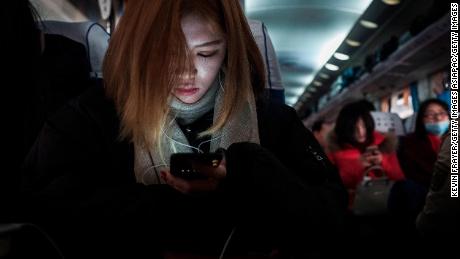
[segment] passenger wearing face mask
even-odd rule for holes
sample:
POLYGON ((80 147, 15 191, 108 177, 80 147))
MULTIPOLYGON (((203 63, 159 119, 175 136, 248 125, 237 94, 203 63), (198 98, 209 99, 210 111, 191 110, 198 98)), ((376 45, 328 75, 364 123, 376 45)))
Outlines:
POLYGON ((402 138, 400 148, 398 154, 402 169, 407 178, 422 186, 423 188, 428 189, 432 175, 435 162, 440 149, 442 137, 449 129, 449 116, 447 104, 437 99, 429 99, 422 103, 419 110, 416 121, 416 127, 414 132, 402 138))

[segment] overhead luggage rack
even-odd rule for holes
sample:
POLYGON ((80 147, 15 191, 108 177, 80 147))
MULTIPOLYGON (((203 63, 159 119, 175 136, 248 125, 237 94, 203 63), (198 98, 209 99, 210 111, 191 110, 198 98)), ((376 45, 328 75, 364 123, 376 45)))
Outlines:
POLYGON ((333 97, 327 103, 320 111, 309 116, 303 123, 308 126, 312 124, 318 118, 328 116, 336 116, 338 112, 345 103, 368 96, 379 97, 384 91, 388 92, 388 86, 392 89, 397 90, 411 82, 428 74, 429 73, 442 68, 448 65, 450 51, 449 47, 450 15, 446 14, 441 18, 401 46, 384 61, 376 65, 373 69, 372 73, 367 73, 337 95, 333 97))

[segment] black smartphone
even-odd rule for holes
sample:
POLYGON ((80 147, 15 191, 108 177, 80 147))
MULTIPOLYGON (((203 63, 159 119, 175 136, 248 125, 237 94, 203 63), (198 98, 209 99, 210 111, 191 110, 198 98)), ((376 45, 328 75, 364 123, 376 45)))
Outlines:
POLYGON ((370 146, 366 148, 366 153, 370 154, 375 155, 377 154, 379 150, 377 146, 370 146))
POLYGON ((176 153, 171 155, 170 160, 170 171, 174 176, 183 178, 187 180, 206 179, 207 177, 203 175, 198 171, 194 169, 194 165, 199 165, 217 167, 220 163, 223 158, 223 153, 217 152, 215 153, 176 153))

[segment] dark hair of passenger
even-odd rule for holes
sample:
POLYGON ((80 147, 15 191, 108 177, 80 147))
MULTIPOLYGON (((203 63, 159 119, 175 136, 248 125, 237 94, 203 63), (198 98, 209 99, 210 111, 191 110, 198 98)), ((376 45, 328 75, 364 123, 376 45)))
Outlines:
POLYGON ((436 104, 440 106, 449 114, 449 111, 448 106, 444 101, 437 99, 428 99, 421 103, 420 107, 418 111, 416 120, 415 133, 419 138, 423 138, 427 136, 427 132, 424 125, 424 116, 426 112, 426 111, 431 104, 436 104))
POLYGON ((21 96, 26 104, 29 100, 25 100, 36 92, 34 86, 38 76, 37 68, 39 65, 42 50, 41 37, 41 33, 37 26, 36 22, 40 21, 38 14, 28 0, 17 0, 13 1, 3 1, 0 13, 0 22, 4 25, 3 35, 6 35, 2 41, 2 47, 4 51, 2 58, 3 67, 6 68, 5 74, 15 79, 16 85, 14 93, 21 96))
POLYGON ((370 111, 374 111, 376 110, 374 105, 369 101, 365 99, 364 99, 354 102, 354 106, 355 105, 362 107, 362 109, 364 109, 370 112, 370 111))
POLYGON ((313 123, 312 128, 312 132, 316 132, 321 130, 322 127, 325 122, 326 121, 322 118, 321 118, 317 120, 313 123))
POLYGON ((172 88, 179 79, 176 74, 192 69, 193 65, 188 58, 186 40, 181 27, 181 18, 188 14, 195 14, 206 20, 215 31, 224 34, 227 42, 227 53, 223 66, 225 76, 222 83, 225 89, 222 114, 213 123, 212 127, 203 133, 211 134, 223 127, 226 122, 240 107, 252 90, 257 100, 258 95, 263 92, 265 81, 265 74, 263 60, 259 51, 238 1, 230 0, 173 0, 152 1, 148 0, 138 0, 129 3, 113 35, 104 60, 103 71, 107 95, 114 100, 117 109, 121 116, 121 132, 120 136, 140 145, 147 143, 151 145, 156 144, 162 131, 168 109, 168 102, 172 88))
POLYGON ((14 80, 14 87, 2 87, 3 94, 9 98, 3 102, 11 105, 13 101, 15 105, 7 108, 15 107, 5 113, 5 120, 10 125, 7 129, 9 138, 4 145, 6 150, 8 150, 6 159, 7 163, 6 167, 12 169, 0 175, 0 196, 6 197, 19 190, 20 182, 20 175, 17 170, 18 170, 33 141, 30 133, 31 125, 35 122, 37 109, 35 105, 38 101, 36 97, 36 82, 39 75, 37 67, 39 67, 41 56, 41 33, 36 24, 39 19, 37 13, 28 0, 16 0, 12 1, 2 1, 0 11, 0 21, 3 26, 1 47, 3 51, 2 55, 3 73, 6 77, 14 80))
MULTIPOLYGON (((2 1, 2 8, 0 12, 0 17, 2 24, 5 24, 3 34, 9 36, 1 43, 8 46, 8 50, 16 59, 21 58, 25 58, 29 59, 25 63, 30 63, 30 59, 38 57, 41 54, 40 31, 37 27, 36 22, 40 20, 37 12, 28 0, 17 0, 13 1, 2 1)), ((17 60, 20 62, 25 60, 17 60)))
MULTIPOLYGON (((34 8, 28 0, 16 0, 12 1, 2 1, 2 7, 0 10, 0 22, 4 25, 2 34, 6 36, 2 40, 2 47, 5 53, 1 56, 5 75, 15 80, 15 87, 4 90, 12 92, 4 94, 17 102, 14 118, 17 122, 11 124, 16 124, 17 129, 14 134, 21 132, 20 139, 27 139, 22 132, 26 132, 30 129, 27 123, 36 118, 25 118, 38 109, 33 105, 38 101, 36 97, 36 85, 39 75, 38 68, 41 61, 42 46, 41 41, 41 33, 37 26, 37 22, 40 22, 40 18, 34 8)), ((28 149, 29 142, 34 140, 27 140, 26 143, 19 143, 19 145, 25 145, 24 149, 28 149)))
POLYGON ((375 128, 374 121, 369 111, 362 108, 362 103, 358 102, 354 102, 347 105, 343 107, 339 114, 335 124, 334 133, 336 134, 339 145, 343 147, 346 144, 350 144, 357 147, 364 147, 370 145, 374 141, 373 136, 373 132, 375 128), (355 132, 356 125, 360 117, 363 121, 366 129, 366 135, 367 137, 365 143, 357 143, 354 136, 355 132))

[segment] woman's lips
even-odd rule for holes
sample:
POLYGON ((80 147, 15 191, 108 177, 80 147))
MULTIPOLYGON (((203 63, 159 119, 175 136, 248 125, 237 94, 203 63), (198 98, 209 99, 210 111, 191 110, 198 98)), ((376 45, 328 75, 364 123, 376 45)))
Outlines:
POLYGON ((175 88, 175 90, 176 94, 184 96, 189 96, 194 94, 198 92, 199 88, 193 87, 181 88, 183 87, 177 87, 179 88, 175 88))

